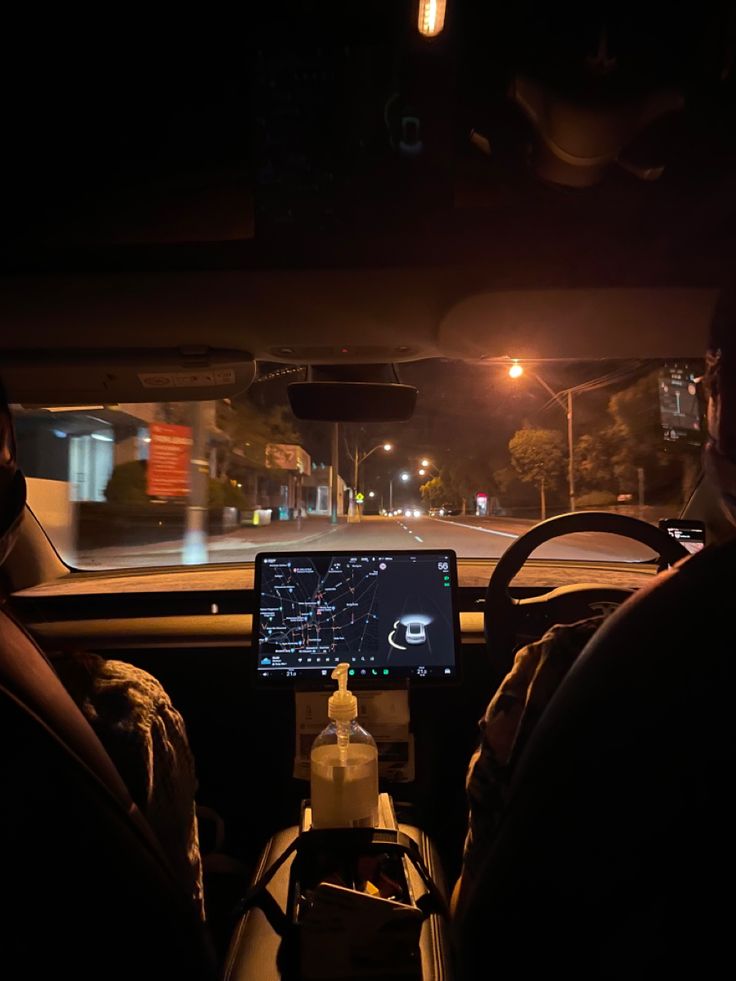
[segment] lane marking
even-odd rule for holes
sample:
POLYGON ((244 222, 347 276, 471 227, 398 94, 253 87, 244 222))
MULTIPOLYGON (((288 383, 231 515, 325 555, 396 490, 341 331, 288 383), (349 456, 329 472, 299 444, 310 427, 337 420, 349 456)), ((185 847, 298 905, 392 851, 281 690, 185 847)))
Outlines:
POLYGON ((416 535, 414 535, 414 536, 418 542, 423 543, 423 539, 420 537, 416 535))
POLYGON ((478 526, 473 526, 463 523, 456 522, 438 518, 432 518, 431 520, 451 525, 457 527, 462 527, 471 530, 478 531, 507 538, 518 539, 520 535, 487 528, 478 526))

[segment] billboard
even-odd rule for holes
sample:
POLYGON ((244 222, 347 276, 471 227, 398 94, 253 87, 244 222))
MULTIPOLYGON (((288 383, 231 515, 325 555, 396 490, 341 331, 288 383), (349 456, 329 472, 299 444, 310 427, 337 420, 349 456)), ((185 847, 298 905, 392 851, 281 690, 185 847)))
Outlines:
POLYGON ((301 446, 294 444, 267 444, 265 456, 266 464, 268 468, 296 471, 307 476, 311 475, 311 459, 309 455, 301 446))
POLYGON ((159 497, 186 497, 189 493, 189 476, 192 441, 192 427, 171 424, 153 423, 150 427, 150 440, 147 473, 147 495, 159 497))

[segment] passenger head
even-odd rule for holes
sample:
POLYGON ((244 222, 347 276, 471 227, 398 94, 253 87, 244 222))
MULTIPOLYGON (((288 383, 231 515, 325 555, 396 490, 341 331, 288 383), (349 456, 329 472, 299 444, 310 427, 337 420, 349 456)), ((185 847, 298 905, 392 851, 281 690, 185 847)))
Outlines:
POLYGON ((0 566, 8 555, 15 541, 16 533, 25 507, 26 493, 25 481, 16 463, 16 449, 12 418, 2 385, 0 383, 0 566))
POLYGON ((736 291, 729 290, 722 293, 716 305, 711 325, 709 347, 706 357, 705 385, 708 397, 707 420, 709 438, 705 452, 705 467, 720 489, 723 501, 731 521, 736 525, 736 291))

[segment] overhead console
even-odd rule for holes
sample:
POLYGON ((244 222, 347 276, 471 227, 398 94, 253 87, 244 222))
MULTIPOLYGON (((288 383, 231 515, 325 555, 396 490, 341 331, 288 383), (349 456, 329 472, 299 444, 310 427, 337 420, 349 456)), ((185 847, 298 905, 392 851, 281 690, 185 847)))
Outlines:
POLYGON ((334 665, 344 661, 350 662, 351 687, 391 684, 411 679, 411 683, 458 681, 459 622, 456 554, 450 550, 399 551, 263 553, 256 556, 253 642, 258 680, 267 686, 306 682, 318 687, 329 682, 334 665))

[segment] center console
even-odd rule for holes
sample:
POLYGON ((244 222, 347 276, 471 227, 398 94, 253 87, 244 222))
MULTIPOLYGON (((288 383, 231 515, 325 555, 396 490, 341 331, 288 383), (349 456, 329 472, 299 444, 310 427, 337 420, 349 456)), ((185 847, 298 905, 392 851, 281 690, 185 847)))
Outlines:
MULTIPOLYGON (((281 923, 291 926, 299 914, 299 904, 309 892, 307 883, 300 882, 298 870, 306 868, 296 860, 298 839, 311 831, 311 815, 308 801, 303 806, 301 824, 279 832, 267 843, 255 873, 254 883, 267 879, 268 903, 276 903, 276 910, 266 904, 248 903, 233 934, 224 974, 225 981, 347 981, 383 977, 413 981, 447 981, 452 977, 447 918, 439 906, 446 906, 447 894, 439 859, 429 838, 416 827, 397 822, 390 795, 380 794, 376 836, 378 853, 383 850, 380 843, 406 839, 420 859, 417 864, 403 858, 400 871, 391 870, 392 888, 401 893, 401 908, 394 911, 416 921, 416 932, 408 922, 400 935, 395 924, 388 924, 385 934, 376 929, 376 915, 384 914, 379 903, 358 882, 349 883, 360 889, 365 900, 352 904, 352 914, 362 917, 355 930, 359 942, 348 951, 350 926, 336 904, 317 923, 308 940, 302 937, 301 953, 285 961, 281 923), (388 959, 380 968, 376 946, 387 941, 393 946, 388 959), (396 948, 397 936, 404 947, 396 948)), ((321 846, 313 853, 326 870, 337 863, 331 861, 337 853, 343 859, 345 830, 333 829, 322 834, 321 846)))
MULTIPOLYGON (((375 827, 313 827, 310 802, 303 801, 300 823, 275 834, 264 848, 251 888, 243 900, 225 967, 225 981, 346 981, 388 978, 398 981, 447 981, 451 976, 446 890, 438 854, 428 836, 420 828, 398 822, 390 795, 380 793, 375 827)), ((349 688, 366 699, 384 697, 379 689, 454 684, 458 682, 459 626, 456 555, 450 550, 414 550, 396 551, 268 552, 256 556, 252 658, 259 687, 310 692, 336 687, 331 675, 338 664, 346 664, 341 679, 349 675, 349 688)), ((347 770, 334 779, 338 789, 348 779, 347 770)), ((405 693, 393 692, 391 699, 408 699, 405 693)), ((408 727, 408 700, 402 725, 408 727)))

